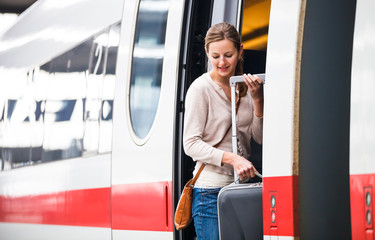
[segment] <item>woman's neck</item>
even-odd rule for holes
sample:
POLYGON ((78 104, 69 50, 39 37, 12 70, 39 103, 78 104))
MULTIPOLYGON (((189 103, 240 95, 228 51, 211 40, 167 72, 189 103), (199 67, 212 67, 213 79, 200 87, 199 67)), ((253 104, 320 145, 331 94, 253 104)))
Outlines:
POLYGON ((231 85, 229 83, 229 77, 227 78, 219 76, 221 75, 215 74, 215 72, 214 71, 210 71, 209 74, 212 80, 218 84, 222 86, 227 86, 231 85))

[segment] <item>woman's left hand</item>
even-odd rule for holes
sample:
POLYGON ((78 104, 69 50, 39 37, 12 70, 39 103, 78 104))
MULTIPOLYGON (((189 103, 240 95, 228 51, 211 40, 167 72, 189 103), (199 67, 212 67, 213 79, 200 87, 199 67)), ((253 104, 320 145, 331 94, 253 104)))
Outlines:
POLYGON ((246 83, 250 90, 251 95, 253 99, 254 100, 259 100, 263 99, 262 86, 262 81, 258 76, 249 74, 244 74, 244 82, 246 83))
POLYGON ((262 117, 263 115, 263 101, 262 80, 257 76, 256 76, 249 74, 244 74, 244 81, 247 85, 249 87, 250 93, 254 103, 254 109, 255 113, 258 117, 262 117))

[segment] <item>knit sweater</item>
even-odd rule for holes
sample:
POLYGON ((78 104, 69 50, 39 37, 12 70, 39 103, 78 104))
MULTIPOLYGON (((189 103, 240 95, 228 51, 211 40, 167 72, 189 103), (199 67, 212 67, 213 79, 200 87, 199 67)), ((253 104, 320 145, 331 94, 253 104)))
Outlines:
MULTIPOLYGON (((205 179, 205 173, 212 177, 212 173, 216 173, 219 178, 228 179, 228 175, 233 177, 233 166, 221 163, 224 152, 232 152, 231 102, 227 97, 223 89, 211 79, 209 73, 204 73, 192 83, 188 90, 185 101, 184 135, 183 142, 185 153, 197 162, 194 173, 195 174, 203 162, 208 163, 198 179, 205 179)), ((253 103, 249 90, 246 95, 240 99, 240 104, 237 115, 237 136, 241 145, 243 157, 248 158, 251 153, 250 141, 252 137, 257 143, 262 144, 262 138, 263 118, 255 116, 253 103)), ((206 185, 201 180, 200 185, 206 185)))

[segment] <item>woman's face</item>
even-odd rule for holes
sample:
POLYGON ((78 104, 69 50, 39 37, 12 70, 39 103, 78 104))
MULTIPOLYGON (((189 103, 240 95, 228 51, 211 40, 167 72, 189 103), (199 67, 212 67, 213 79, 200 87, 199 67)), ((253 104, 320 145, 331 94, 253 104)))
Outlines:
POLYGON ((220 79, 224 78, 226 79, 234 75, 236 67, 238 60, 242 53, 242 46, 240 52, 236 49, 232 41, 228 40, 229 39, 225 39, 220 41, 210 43, 207 51, 207 55, 211 63, 213 68, 211 72, 213 78, 217 78, 220 79))

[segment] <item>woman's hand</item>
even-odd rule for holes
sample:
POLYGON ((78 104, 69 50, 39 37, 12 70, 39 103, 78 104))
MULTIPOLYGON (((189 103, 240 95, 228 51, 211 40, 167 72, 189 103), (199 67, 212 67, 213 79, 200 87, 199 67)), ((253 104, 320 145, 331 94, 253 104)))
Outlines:
POLYGON ((249 74, 244 74, 244 81, 247 85, 249 88, 251 96, 253 100, 254 106, 254 111, 257 117, 263 117, 263 97, 262 84, 262 80, 257 76, 256 76, 249 74))
POLYGON ((242 180, 251 178, 255 177, 255 172, 257 172, 257 171, 251 162, 244 158, 240 156, 230 152, 224 152, 223 158, 222 159, 222 163, 226 163, 232 165, 234 169, 241 179, 242 180))
POLYGON ((254 100, 258 100, 263 99, 262 86, 262 80, 257 76, 256 76, 249 74, 244 74, 244 82, 246 83, 250 90, 251 95, 253 99, 254 100))

